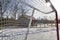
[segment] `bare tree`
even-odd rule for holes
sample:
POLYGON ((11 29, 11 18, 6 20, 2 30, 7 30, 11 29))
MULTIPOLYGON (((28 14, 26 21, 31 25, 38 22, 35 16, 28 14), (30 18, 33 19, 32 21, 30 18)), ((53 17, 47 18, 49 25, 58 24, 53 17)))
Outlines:
POLYGON ((4 12, 6 12, 8 5, 10 2, 10 0, 0 0, 0 15, 1 19, 0 17, 1 22, 0 26, 1 24, 1 28, 3 25, 2 20, 3 22, 3 16, 4 12))
POLYGON ((30 9, 28 9, 28 7, 22 3, 18 2, 14 7, 13 11, 13 15, 16 19, 16 14, 18 14, 17 12, 19 9, 21 16, 22 14, 22 16, 26 14, 30 9), (18 6, 19 6, 19 7, 18 8, 18 6))
MULTIPOLYGON (((6 11, 8 6, 8 4, 12 1, 10 0, 1 0, 0 3, 0 8, 1 6, 0 10, 2 13, 1 17, 6 11)), ((0 14, 1 14, 1 13, 0 12, 0 14)))

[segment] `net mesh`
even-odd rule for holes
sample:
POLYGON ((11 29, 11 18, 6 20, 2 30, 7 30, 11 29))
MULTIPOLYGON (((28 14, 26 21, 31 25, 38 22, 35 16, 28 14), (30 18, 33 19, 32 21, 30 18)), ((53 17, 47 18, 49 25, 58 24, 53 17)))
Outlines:
POLYGON ((23 1, 23 2, 20 2, 21 0, 18 0, 19 1, 15 0, 8 0, 10 1, 6 0, 2 0, 4 1, 1 1, 0 6, 1 4, 0 9, 0 30, 1 28, 0 33, 0 40, 57 40, 56 33, 56 27, 55 22, 56 24, 55 19, 56 21, 55 16, 55 12, 54 12, 50 14, 44 14, 38 11, 37 9, 40 9, 38 10, 42 11, 46 13, 52 11, 52 9, 51 8, 46 6, 46 4, 45 0, 22 0, 23 1), (25 2, 28 4, 26 4, 22 3, 25 2))

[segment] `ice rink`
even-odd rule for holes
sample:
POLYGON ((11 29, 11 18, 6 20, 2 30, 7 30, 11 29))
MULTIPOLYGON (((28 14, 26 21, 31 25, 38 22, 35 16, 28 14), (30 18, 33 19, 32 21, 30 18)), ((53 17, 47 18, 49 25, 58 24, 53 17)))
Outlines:
MULTIPOLYGON (((28 40, 57 40, 56 33, 56 28, 30 28, 29 35, 28 36, 28 40)), ((0 40, 25 40, 27 28, 19 28, 15 29, 6 29, 0 30, 0 40)))

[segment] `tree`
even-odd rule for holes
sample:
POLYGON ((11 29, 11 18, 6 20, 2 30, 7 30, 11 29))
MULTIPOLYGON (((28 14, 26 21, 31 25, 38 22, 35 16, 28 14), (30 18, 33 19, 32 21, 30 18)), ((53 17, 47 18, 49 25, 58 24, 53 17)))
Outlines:
POLYGON ((19 9, 20 13, 19 14, 23 15, 21 16, 26 15, 26 13, 30 10, 27 6, 22 3, 18 2, 15 3, 18 3, 14 5, 14 8, 12 12, 13 12, 14 19, 15 17, 16 19, 16 14, 18 14, 17 12, 19 9), (19 7, 18 8, 18 6, 19 6, 19 7))
MULTIPOLYGON (((11 1, 12 0, 0 0, 0 8, 1 6, 0 10, 2 13, 1 17, 6 11, 8 6, 8 5, 11 1)), ((0 12, 0 14, 1 14, 1 13, 0 12)))
POLYGON ((17 12, 18 10, 20 11, 19 14, 22 14, 23 15, 26 14, 30 9, 27 6, 22 3, 19 2, 17 2, 17 0, 13 0, 16 1, 15 3, 18 3, 16 4, 15 5, 13 4, 14 7, 11 10, 8 9, 8 7, 11 8, 13 6, 9 7, 10 6, 10 4, 12 5, 11 2, 12 0, 1 0, 2 4, 1 5, 2 5, 2 14, 3 16, 6 15, 4 14, 6 12, 7 15, 7 9, 8 11, 11 11, 11 12, 8 12, 10 14, 10 16, 12 16, 13 18, 16 18, 16 14, 18 14, 17 12), (21 5, 19 6, 19 5, 21 5), (13 12, 11 13, 11 12, 13 12), (3 15, 4 14, 4 15, 3 15))

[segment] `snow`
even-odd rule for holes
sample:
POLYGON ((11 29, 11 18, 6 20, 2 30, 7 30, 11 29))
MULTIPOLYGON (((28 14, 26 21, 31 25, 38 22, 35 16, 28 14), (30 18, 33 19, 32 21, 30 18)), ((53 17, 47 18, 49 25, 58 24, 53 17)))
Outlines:
MULTIPOLYGON (((30 28, 29 35, 28 36, 28 40, 57 40, 56 33, 56 28, 30 28)), ((24 40, 26 35, 27 28, 19 28, 15 29, 8 29, 0 30, 1 31, 0 36, 0 40, 3 40, 1 39, 6 40, 24 40), (2 31, 3 31, 3 32, 2 33, 2 31)))

